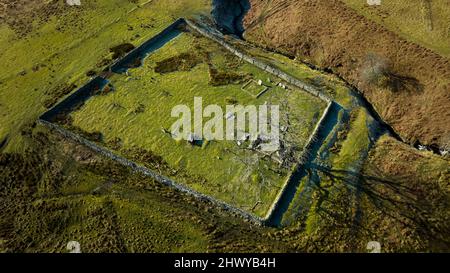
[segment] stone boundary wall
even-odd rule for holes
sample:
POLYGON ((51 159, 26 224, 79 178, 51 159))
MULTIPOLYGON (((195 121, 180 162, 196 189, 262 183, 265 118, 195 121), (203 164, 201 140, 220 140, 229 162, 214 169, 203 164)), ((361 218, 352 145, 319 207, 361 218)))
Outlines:
POLYGON ((316 125, 314 130, 304 147, 303 151, 296 166, 287 179, 282 188, 279 192, 276 198, 272 204, 266 215, 264 219, 266 221, 271 219, 276 209, 278 208, 280 201, 286 192, 286 191, 291 183, 294 183, 293 179, 295 175, 297 170, 302 167, 306 164, 309 157, 309 152, 312 146, 317 139, 321 128, 324 121, 329 114, 332 106, 333 102, 329 103, 320 119, 316 125))
POLYGON ((111 72, 117 73, 121 73, 127 69, 127 65, 137 58, 142 58, 149 52, 151 52, 159 48, 158 46, 164 46, 159 44, 161 40, 167 37, 168 35, 171 40, 170 34, 175 31, 176 36, 183 31, 177 29, 182 25, 186 25, 186 19, 180 18, 160 32, 140 45, 129 52, 114 62, 109 67, 111 72))
POLYGON ((222 34, 216 31, 211 30, 208 26, 204 25, 200 26, 192 21, 185 18, 185 22, 192 28, 204 36, 218 43, 232 53, 238 57, 255 66, 269 73, 274 75, 290 84, 302 89, 312 95, 319 98, 328 103, 331 103, 332 100, 326 95, 316 88, 304 82, 297 79, 278 69, 273 67, 269 64, 263 62, 237 49, 225 41, 225 40, 222 34))
POLYGON ((39 117, 39 119, 51 121, 57 116, 62 113, 71 111, 78 105, 80 105, 89 99, 93 94, 96 89, 101 89, 108 84, 108 80, 101 77, 97 76, 84 85, 80 88, 66 97, 61 101, 52 107, 39 117))
POLYGON ((334 102, 328 96, 324 94, 316 88, 293 77, 284 72, 249 55, 240 51, 225 41, 223 35, 217 31, 211 30, 207 25, 200 26, 190 20, 186 19, 186 23, 197 32, 210 39, 215 41, 224 47, 229 51, 238 57, 275 76, 284 80, 289 83, 326 102, 327 106, 304 147, 303 151, 295 168, 282 187, 267 213, 264 219, 265 222, 271 218, 278 206, 289 185, 294 182, 292 180, 297 170, 303 166, 304 166, 309 157, 310 150, 316 141, 323 123, 329 114, 334 102))
POLYGON ((309 150, 316 140, 322 124, 329 113, 331 107, 334 102, 328 97, 314 87, 299 80, 279 70, 236 49, 225 41, 222 34, 205 26, 200 27, 195 23, 189 20, 181 18, 176 21, 161 32, 137 48, 115 62, 110 67, 118 67, 132 56, 138 56, 141 52, 143 48, 153 43, 165 35, 170 31, 184 23, 192 28, 204 36, 215 41, 240 58, 250 63, 263 70, 276 76, 316 97, 327 102, 327 106, 321 118, 316 125, 305 146, 299 161, 295 169, 287 179, 264 219, 208 195, 203 194, 176 182, 147 168, 114 153, 109 150, 94 143, 77 134, 65 129, 58 125, 51 122, 52 118, 63 111, 69 106, 75 103, 78 98, 85 102, 90 87, 95 83, 103 83, 108 80, 99 77, 95 78, 69 96, 39 117, 38 122, 47 127, 59 133, 66 138, 71 139, 90 148, 92 150, 102 155, 132 169, 134 171, 150 177, 163 184, 193 196, 203 201, 210 202, 226 211, 239 215, 249 221, 259 225, 266 224, 277 207, 289 184, 292 183, 292 178, 296 170, 305 164, 309 150))
POLYGON ((47 127, 59 133, 67 139, 71 139, 87 147, 105 157, 113 160, 121 164, 130 168, 135 172, 148 176, 165 185, 176 189, 181 192, 189 194, 202 201, 210 202, 224 210, 239 215, 245 219, 256 224, 260 225, 264 223, 264 220, 241 209, 235 207, 208 195, 200 193, 186 186, 180 184, 170 179, 134 162, 116 154, 107 149, 92 142, 77 134, 65 129, 58 125, 39 118, 38 122, 47 127))

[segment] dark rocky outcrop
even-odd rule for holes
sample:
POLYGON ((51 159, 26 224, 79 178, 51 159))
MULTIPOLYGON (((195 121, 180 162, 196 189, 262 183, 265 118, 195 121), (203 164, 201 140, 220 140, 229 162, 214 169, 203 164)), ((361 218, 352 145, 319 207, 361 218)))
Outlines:
POLYGON ((246 14, 250 9, 250 4, 249 0, 213 0, 212 16, 219 29, 226 34, 233 34, 242 37, 244 30, 243 23, 243 19, 246 14))

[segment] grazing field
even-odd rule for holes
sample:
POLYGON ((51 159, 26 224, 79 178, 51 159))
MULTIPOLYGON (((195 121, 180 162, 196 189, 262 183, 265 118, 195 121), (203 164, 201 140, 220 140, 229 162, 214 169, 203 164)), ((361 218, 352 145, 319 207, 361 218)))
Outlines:
MULTIPOLYGON (((383 252, 450 252, 450 167, 449 154, 437 155, 418 144, 449 149, 450 23, 450 0, 381 0, 382 6, 368 6, 366 0, 249 0, 251 8, 244 17, 244 41, 225 35, 224 39, 239 50, 312 86, 333 100, 330 110, 304 159, 283 194, 275 197, 298 161, 305 143, 325 107, 322 101, 290 86, 285 90, 276 78, 236 58, 218 45, 188 29, 142 61, 131 62, 127 73, 110 68, 114 62, 164 29, 179 18, 209 21, 213 0, 81 0, 81 6, 68 6, 65 0, 0 0, 0 182, 0 252, 69 252, 68 242, 79 241, 82 252, 264 252, 367 252, 367 242, 379 241, 383 252), (170 134, 170 127, 177 118, 171 118, 172 107, 184 103, 193 111, 194 97, 203 97, 203 106, 280 104, 285 154, 265 154, 251 146, 252 141, 175 141, 170 134), (273 201, 282 197, 263 227, 216 204, 164 185, 38 123, 39 117, 93 78, 105 77, 110 83, 69 115, 58 117, 61 125, 111 151, 186 186, 264 218, 273 201), (381 66, 381 77, 367 78, 371 66, 381 66)), ((225 20, 239 27, 231 16, 225 20)), ((229 15, 234 10, 227 8, 223 12, 229 15)), ((223 0, 232 5, 239 1, 223 0)))
MULTIPOLYGON (((226 51, 219 45, 188 30, 172 40, 146 58, 141 66, 130 69, 125 74, 115 74, 109 77, 110 85, 107 91, 93 97, 65 120, 68 126, 93 135, 101 135, 101 140, 109 147, 127 157, 138 161, 197 190, 264 217, 272 203, 297 161, 307 140, 325 107, 325 103, 303 91, 291 87, 285 89, 276 85, 281 81, 273 76, 239 59, 226 51), (281 136, 284 148, 276 153, 270 154, 260 150, 251 149, 251 140, 240 141, 226 140, 209 141, 201 139, 198 143, 191 144, 186 141, 177 141, 169 134, 171 126, 178 118, 171 117, 172 108, 177 105, 186 105, 193 111, 194 97, 201 97, 204 107, 211 104, 220 105, 225 110, 227 105, 279 105, 281 136), (268 90, 257 98, 243 88, 248 81, 257 82, 261 81, 268 90)), ((227 117, 222 117, 223 123, 227 123, 227 117)))
MULTIPOLYGON (((8 7, 2 14, 0 21, 0 62, 2 66, 0 73, 0 140, 7 136, 9 141, 5 151, 23 151, 26 145, 21 138, 21 131, 35 120, 46 108, 69 92, 74 91, 74 86, 79 86, 88 80, 91 73, 99 73, 113 61, 113 53, 109 50, 124 43, 139 44, 157 33, 177 18, 207 14, 209 7, 209 1, 194 1, 190 0, 174 1, 164 1, 156 0, 150 1, 96 0, 86 1, 80 6, 69 6, 63 1, 48 1, 44 4, 39 1, 26 1, 8 7)), ((2 0, 1 2, 11 2, 8 0, 2 0)))

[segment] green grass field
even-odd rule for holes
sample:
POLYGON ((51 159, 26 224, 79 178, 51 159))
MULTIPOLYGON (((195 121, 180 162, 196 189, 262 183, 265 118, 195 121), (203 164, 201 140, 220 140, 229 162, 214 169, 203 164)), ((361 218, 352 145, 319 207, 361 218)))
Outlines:
POLYGON ((368 127, 373 125, 373 120, 363 108, 356 108, 350 114, 348 119, 341 118, 341 125, 336 127, 336 138, 333 142, 338 145, 337 149, 328 146, 326 140, 322 148, 328 151, 320 151, 321 156, 316 161, 319 165, 327 167, 321 168, 311 168, 302 179, 296 194, 289 208, 283 218, 284 225, 298 221, 305 221, 305 228, 306 232, 311 234, 320 226, 318 212, 325 209, 332 208, 334 200, 339 200, 347 192, 354 190, 357 179, 355 179, 365 161, 371 146, 370 135, 368 127))
POLYGON ((73 83, 80 85, 87 81, 86 73, 91 70, 101 71, 106 63, 111 61, 110 48, 125 42, 130 42, 137 45, 159 32, 176 18, 194 16, 207 13, 209 9, 209 1, 193 1, 189 0, 175 1, 147 1, 97 0, 78 7, 65 8, 65 13, 61 15, 50 16, 45 23, 33 23, 33 33, 21 38, 11 28, 4 24, 0 25, 0 62, 3 68, 0 72, 0 139, 8 135, 10 140, 7 151, 22 151, 27 146, 20 137, 21 129, 33 122, 45 110, 44 103, 50 97, 54 97, 59 89, 73 83))
MULTIPOLYGON (((48 107, 87 82, 92 75, 100 72, 113 61, 112 47, 129 43, 137 46, 157 34, 179 17, 190 18, 210 14, 211 0, 84 0, 81 7, 68 7, 64 1, 14 1, 13 13, 6 15, 0 12, 0 135, 0 252, 68 252, 67 243, 73 240, 80 242, 82 252, 331 252, 367 251, 366 242, 379 240, 385 252, 412 251, 448 251, 448 158, 417 150, 385 135, 373 144, 373 118, 363 109, 349 87, 336 76, 313 69, 294 59, 237 41, 251 55, 301 80, 316 86, 342 106, 336 127, 323 144, 315 161, 307 169, 279 228, 259 227, 213 205, 164 186, 47 129, 33 124, 48 107), (23 5, 37 5, 36 12, 26 14, 14 13, 23 5), (28 33, 16 32, 21 25, 30 29, 28 33), (47 13, 57 5, 57 12, 47 13)), ((130 75, 115 75, 110 78, 114 88, 111 93, 94 96, 84 107, 73 113, 73 125, 82 131, 103 133, 103 146, 171 177, 184 184, 263 217, 290 170, 279 168, 273 160, 261 159, 259 154, 241 149, 233 142, 209 142, 203 146, 191 146, 184 141, 176 142, 160 130, 171 126, 170 109, 181 102, 192 108, 193 96, 202 96, 207 105, 280 103, 295 121, 288 139, 301 148, 325 105, 299 90, 274 88, 276 79, 245 63, 240 62, 211 41, 185 33, 145 60, 142 67, 130 70, 130 75), (260 79, 272 88, 259 98, 254 99, 261 86, 253 83, 248 92, 241 90, 243 83, 251 79, 260 79), (154 73, 157 68, 165 73, 154 73), (208 62, 215 70, 212 74, 208 62)), ((431 49, 443 56, 449 56, 450 27, 448 1, 432 0, 428 12, 423 0, 383 1, 380 7, 368 7, 365 0, 342 0, 360 14, 377 22, 406 39, 431 49)))
POLYGON ((172 107, 181 104, 189 106, 193 110, 194 97, 202 97, 204 106, 214 104, 223 108, 231 102, 241 105, 262 105, 266 103, 280 105, 281 126, 287 126, 285 116, 289 116, 290 128, 285 137, 290 144, 297 148, 293 157, 298 158, 307 139, 325 107, 325 103, 300 90, 295 89, 285 90, 276 86, 277 79, 262 70, 241 61, 210 40, 191 33, 183 33, 146 58, 142 67, 129 70, 129 74, 115 74, 110 79, 114 91, 93 97, 80 109, 72 113, 73 125, 87 132, 101 132, 105 143, 120 142, 120 146, 115 145, 116 150, 126 156, 134 158, 137 150, 142 149, 162 157, 165 162, 170 166, 168 175, 200 192, 208 194, 263 217, 289 174, 291 165, 280 169, 277 162, 258 153, 244 148, 250 145, 249 140, 240 146, 234 141, 217 141, 205 142, 201 146, 193 146, 184 141, 176 141, 161 129, 170 130, 171 126, 177 119, 171 117, 172 107), (186 57, 188 53, 196 55, 190 58, 201 60, 192 67, 177 67, 173 72, 161 74, 156 72, 158 64, 176 60, 180 55, 186 57), (240 88, 248 79, 261 80, 271 89, 257 99, 240 88), (224 73, 230 71, 247 79, 218 85, 212 81, 211 69, 224 73))

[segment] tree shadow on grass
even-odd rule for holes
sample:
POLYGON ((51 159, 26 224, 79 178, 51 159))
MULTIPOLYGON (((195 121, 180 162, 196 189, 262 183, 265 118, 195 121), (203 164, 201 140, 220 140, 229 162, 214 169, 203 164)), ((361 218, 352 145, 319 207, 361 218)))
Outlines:
MULTIPOLYGON (((416 232, 421 238, 440 243, 449 247, 448 233, 450 228, 448 224, 430 217, 430 216, 440 209, 432 201, 440 191, 431 193, 427 190, 427 194, 432 199, 424 198, 420 195, 421 191, 410 180, 406 180, 400 176, 388 179, 377 176, 366 175, 346 170, 334 170, 327 167, 314 165, 314 170, 330 180, 332 184, 323 189, 321 185, 317 185, 322 193, 327 193, 319 197, 324 200, 318 204, 317 213, 332 219, 338 223, 344 221, 345 225, 350 226, 357 231, 364 231, 370 234, 375 233, 370 228, 363 226, 360 219, 361 215, 349 214, 352 210, 351 206, 353 205, 353 209, 360 210, 364 215, 365 208, 361 206, 360 200, 363 198, 376 208, 377 212, 381 213, 385 216, 416 232), (346 191, 343 192, 351 195, 338 195, 337 198, 329 198, 331 188, 340 184, 345 186, 346 191), (321 206, 324 201, 329 202, 331 206, 321 206), (352 199, 357 201, 353 203, 347 203, 352 199), (361 195, 357 199, 351 197, 361 195), (407 185, 401 181, 407 181, 407 185)), ((445 194, 441 194, 439 198, 447 198, 445 194)), ((374 170, 374 173, 382 173, 378 170, 374 170)))
POLYGON ((422 93, 424 89, 424 86, 415 78, 407 76, 397 75, 391 73, 387 75, 386 83, 385 83, 388 88, 394 93, 405 92, 413 94, 414 93, 422 93))

